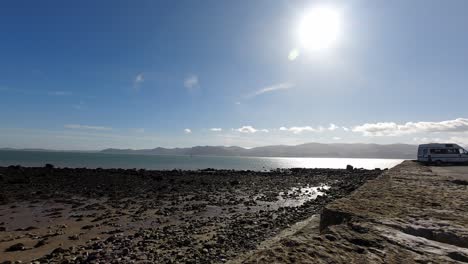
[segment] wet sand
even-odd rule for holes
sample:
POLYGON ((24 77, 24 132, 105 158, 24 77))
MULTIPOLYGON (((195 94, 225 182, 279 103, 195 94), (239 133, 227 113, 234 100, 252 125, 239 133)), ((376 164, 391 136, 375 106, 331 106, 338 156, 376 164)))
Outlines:
POLYGON ((236 258, 241 254, 255 249, 264 241, 275 236, 290 226, 321 212, 322 208, 330 202, 347 195, 368 180, 376 177, 382 172, 378 170, 286 169, 265 172, 249 171, 215 170, 182 171, 178 170, 163 171, 111 169, 58 169, 51 166, 37 168, 11 167, 0 167, 0 261, 17 261, 43 263, 91 263, 95 262, 114 263, 222 263, 236 258))

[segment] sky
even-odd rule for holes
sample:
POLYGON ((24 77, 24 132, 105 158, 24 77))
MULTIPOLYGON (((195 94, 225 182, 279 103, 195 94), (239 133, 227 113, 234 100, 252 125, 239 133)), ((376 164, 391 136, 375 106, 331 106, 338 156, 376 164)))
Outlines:
POLYGON ((188 147, 198 145, 218 145, 250 147, 281 144, 293 145, 309 142, 338 143, 398 143, 453 142, 468 146, 468 15, 468 1, 460 0, 444 1, 399 0, 391 1, 294 1, 290 0, 222 1, 209 0, 153 1, 87 1, 45 1, 5 0, 0 5, 0 147, 91 150, 111 147, 120 148, 188 147), (331 21, 303 26, 304 18, 321 9, 332 10, 339 25, 333 29, 331 21), (337 34, 323 47, 315 49, 313 45, 329 35, 332 31, 337 34))

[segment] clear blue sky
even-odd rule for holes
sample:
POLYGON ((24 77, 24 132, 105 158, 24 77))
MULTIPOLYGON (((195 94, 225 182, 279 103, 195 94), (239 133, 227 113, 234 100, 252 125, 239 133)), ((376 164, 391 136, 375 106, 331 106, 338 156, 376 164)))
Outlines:
POLYGON ((0 147, 72 149, 96 149, 108 147, 143 148, 203 145, 238 145, 248 147, 273 144, 295 144, 307 142, 335 142, 416 143, 443 139, 468 144, 468 23, 468 1, 272 1, 266 0, 248 1, 37 1, 9 0, 0 2, 0 147), (333 46, 325 50, 311 51, 300 45, 297 35, 298 25, 307 10, 326 5, 340 14, 341 35, 333 46), (293 60, 287 57, 293 49, 300 54, 293 60))

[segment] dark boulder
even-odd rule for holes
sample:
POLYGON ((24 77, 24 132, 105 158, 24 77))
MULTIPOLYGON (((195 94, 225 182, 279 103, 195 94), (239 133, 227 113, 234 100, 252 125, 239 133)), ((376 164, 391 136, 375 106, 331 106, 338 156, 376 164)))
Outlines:
POLYGON ((10 252, 17 251, 21 251, 25 250, 25 245, 21 243, 16 243, 18 244, 15 244, 7 248, 6 251, 10 252))

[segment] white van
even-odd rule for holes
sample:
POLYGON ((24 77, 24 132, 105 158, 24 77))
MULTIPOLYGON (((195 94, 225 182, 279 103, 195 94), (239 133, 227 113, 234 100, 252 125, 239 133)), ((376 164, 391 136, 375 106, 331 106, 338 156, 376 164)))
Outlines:
POLYGON ((419 145, 418 150, 418 161, 428 163, 434 163, 438 165, 445 163, 468 163, 468 152, 457 144, 448 144, 432 143, 430 144, 423 144, 419 145))

